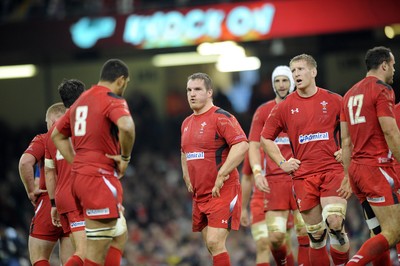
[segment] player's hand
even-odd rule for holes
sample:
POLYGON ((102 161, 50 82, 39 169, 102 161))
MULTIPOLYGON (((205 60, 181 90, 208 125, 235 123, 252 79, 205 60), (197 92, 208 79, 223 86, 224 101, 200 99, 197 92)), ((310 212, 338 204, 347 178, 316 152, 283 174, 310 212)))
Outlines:
POLYGON ((246 227, 250 225, 250 221, 248 213, 248 210, 246 208, 242 208, 241 214, 241 218, 240 221, 241 225, 246 227))
POLYGON ((270 193, 270 190, 268 182, 266 178, 260 173, 254 176, 256 188, 263 192, 270 193))
POLYGON ((229 177, 229 175, 224 176, 220 175, 218 175, 216 179, 215 184, 212 190, 212 197, 220 197, 220 189, 223 187, 224 181, 228 179, 229 177))
POLYGON ((301 163, 301 161, 297 159, 293 158, 291 158, 287 161, 283 162, 280 166, 281 169, 287 173, 290 174, 296 171, 299 167, 301 163))
POLYGON ((337 162, 342 163, 342 149, 339 150, 334 153, 335 158, 337 162))
POLYGON ((39 196, 43 193, 47 192, 47 190, 37 189, 36 189, 32 192, 28 193, 28 197, 31 202, 33 206, 36 206, 36 203, 39 196))
POLYGON ((122 161, 121 155, 114 155, 106 154, 106 158, 107 157, 114 160, 117 164, 118 170, 118 177, 119 179, 123 177, 129 164, 129 161, 123 160, 122 161))
POLYGON ((58 212, 56 208, 57 207, 52 207, 51 210, 51 217, 53 225, 57 227, 61 227, 60 217, 58 212))
POLYGON ((189 179, 188 180, 184 179, 187 189, 189 193, 193 193, 193 187, 189 179))
POLYGON ((341 184, 340 188, 337 191, 339 196, 347 200, 348 199, 349 199, 352 194, 351 184, 350 186, 350 184, 348 175, 345 175, 345 176, 342 181, 341 184))

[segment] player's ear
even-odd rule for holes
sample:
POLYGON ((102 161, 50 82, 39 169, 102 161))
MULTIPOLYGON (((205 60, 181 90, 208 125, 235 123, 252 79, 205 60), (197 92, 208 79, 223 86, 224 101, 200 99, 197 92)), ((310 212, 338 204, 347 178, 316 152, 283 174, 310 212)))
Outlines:
POLYGON ((381 67, 383 71, 386 71, 388 68, 388 63, 385 61, 383 61, 380 67, 381 67))
POLYGON ((122 87, 124 85, 125 81, 125 77, 123 75, 121 76, 116 79, 116 84, 117 82, 118 87, 122 87))
POLYGON ((312 77, 314 77, 314 79, 317 75, 317 69, 315 68, 314 67, 311 71, 312 77))

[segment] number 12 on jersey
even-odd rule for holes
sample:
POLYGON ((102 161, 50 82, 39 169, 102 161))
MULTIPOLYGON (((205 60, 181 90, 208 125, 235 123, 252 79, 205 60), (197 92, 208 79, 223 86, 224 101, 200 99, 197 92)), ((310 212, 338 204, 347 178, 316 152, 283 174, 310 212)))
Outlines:
POLYGON ((360 95, 351 96, 348 101, 348 108, 349 112, 350 124, 353 125, 363 123, 367 122, 364 116, 360 116, 361 110, 363 105, 363 101, 364 95, 362 94, 358 94, 360 95), (356 106, 357 107, 355 113, 354 112, 354 106, 356 106))

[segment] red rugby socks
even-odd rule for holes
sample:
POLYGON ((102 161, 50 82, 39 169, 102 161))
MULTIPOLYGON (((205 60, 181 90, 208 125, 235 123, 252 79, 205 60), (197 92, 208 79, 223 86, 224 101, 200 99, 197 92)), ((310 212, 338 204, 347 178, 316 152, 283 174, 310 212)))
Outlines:
POLYGON ((298 236, 297 238, 299 246, 298 249, 298 265, 301 266, 310 266, 309 253, 309 240, 308 236, 298 236))
POLYGON ((48 260, 40 260, 36 262, 32 265, 37 266, 50 266, 50 264, 48 260))
POLYGON ((70 257, 66 263, 65 266, 83 266, 84 264, 83 260, 78 256, 76 255, 74 255, 70 257))
POLYGON ((112 246, 110 246, 110 247, 107 254, 105 261, 105 265, 120 265, 122 256, 122 251, 112 246))
POLYGON ((370 262, 376 259, 389 249, 389 244, 385 237, 381 234, 379 234, 367 240, 362 246, 359 250, 349 261, 346 265, 348 266, 357 265, 365 265, 370 262))
POLYGON ((224 252, 217 255, 213 256, 213 265, 216 266, 230 266, 230 260, 228 252, 224 252))

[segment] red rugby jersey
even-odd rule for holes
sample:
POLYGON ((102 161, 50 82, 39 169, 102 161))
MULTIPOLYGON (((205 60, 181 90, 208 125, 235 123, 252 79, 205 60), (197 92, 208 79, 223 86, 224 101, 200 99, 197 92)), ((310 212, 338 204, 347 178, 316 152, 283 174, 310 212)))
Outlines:
MULTIPOLYGON (((272 109, 276 106, 276 100, 271 100, 258 107, 256 111, 253 116, 249 137, 249 141, 260 142, 261 135, 265 122, 270 114, 272 109)), ((270 180, 279 179, 279 180, 286 179, 290 180, 292 178, 287 174, 266 154, 264 152, 261 158, 264 162, 262 162, 262 166, 269 181, 270 180)), ((285 133, 281 132, 274 141, 278 146, 284 158, 288 159, 292 157, 292 152, 288 135, 285 133)))
POLYGON ((279 133, 283 131, 287 133, 293 149, 293 157, 301 161, 299 169, 292 174, 293 178, 300 178, 309 174, 320 173, 335 170, 343 170, 342 165, 335 160, 334 153, 340 149, 340 140, 339 136, 340 124, 341 96, 337 94, 321 88, 317 88, 317 92, 313 96, 305 98, 300 96, 297 92, 288 95, 285 100, 281 102, 274 107, 263 128, 262 135, 265 139, 275 140, 279 133))
POLYGON ((79 171, 80 174, 111 174, 115 173, 116 167, 114 160, 107 158, 104 154, 120 154, 120 148, 118 140, 118 129, 116 125, 119 118, 123 116, 131 116, 125 99, 113 93, 106 87, 95 85, 83 93, 60 120, 57 124, 57 128, 64 136, 72 136, 72 142, 76 153, 71 171, 79 171))
POLYGON ((356 163, 377 166, 384 164, 390 164, 394 161, 388 147, 379 123, 378 117, 388 116, 395 117, 394 112, 394 93, 391 86, 381 81, 375 77, 370 76, 365 78, 356 84, 345 94, 342 107, 341 121, 346 121, 353 146, 352 161, 356 163))
POLYGON ((46 143, 45 158, 47 160, 52 160, 55 167, 56 175, 57 176, 55 194, 55 198, 57 205, 57 209, 61 214, 75 210, 76 208, 75 200, 72 194, 71 186, 72 188, 71 171, 72 165, 68 163, 57 149, 54 143, 51 138, 51 134, 56 126, 56 122, 49 131, 48 134, 48 138, 46 143))
POLYGON ((32 155, 36 158, 37 163, 38 163, 40 168, 40 172, 39 189, 46 190, 46 187, 44 173, 44 163, 45 149, 45 145, 47 138, 47 134, 45 133, 43 134, 39 134, 35 136, 28 147, 24 152, 24 153, 28 153, 32 155))
MULTIPOLYGON (((187 165, 192 186, 194 190, 193 196, 195 200, 201 201, 209 199, 217 176, 218 170, 225 162, 231 146, 243 141, 247 141, 247 138, 241 127, 235 117, 229 113, 218 107, 214 106, 204 114, 196 115, 192 114, 183 121, 181 129, 181 151, 186 154, 187 165)), ((232 184, 239 184, 239 175, 237 169, 230 173, 229 179, 224 182, 224 186, 228 186, 232 184)))

